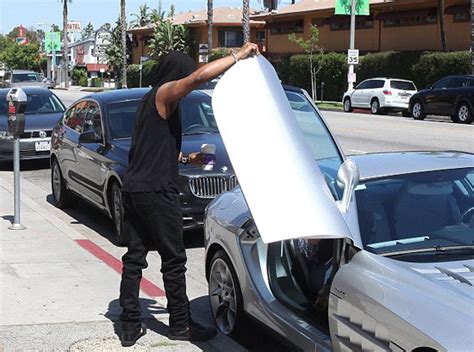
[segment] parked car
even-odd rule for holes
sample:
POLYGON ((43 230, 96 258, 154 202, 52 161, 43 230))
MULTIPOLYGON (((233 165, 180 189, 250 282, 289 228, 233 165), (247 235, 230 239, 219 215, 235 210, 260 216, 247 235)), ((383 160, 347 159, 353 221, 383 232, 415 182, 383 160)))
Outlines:
POLYGON ((408 103, 411 96, 417 92, 415 84, 411 81, 401 79, 383 78, 372 78, 364 81, 357 85, 355 89, 346 91, 343 97, 343 106, 345 112, 350 112, 355 108, 370 109, 373 114, 379 114, 388 111, 398 111, 402 112, 403 116, 410 116, 408 103))
MULTIPOLYGON (((424 152, 404 152, 353 156, 361 175, 360 182, 353 187, 356 206, 346 217, 356 219, 356 225, 348 238, 327 239, 322 233, 313 235, 321 240, 316 251, 316 264, 310 264, 298 247, 298 238, 264 244, 251 215, 253 204, 247 205, 240 187, 220 195, 208 206, 205 225, 206 271, 212 315, 219 330, 225 334, 237 333, 245 323, 245 318, 250 316, 300 350, 309 351, 387 350, 408 351, 474 351, 474 337, 472 330, 474 311, 474 155, 462 153, 424 152), (312 290, 315 279, 320 291, 312 290), (319 260, 328 250, 330 255, 323 260, 319 260)), ((325 159, 316 160, 337 203, 342 197, 344 181, 336 176, 342 157, 334 144, 334 156, 340 161, 329 166, 325 159)), ((280 175, 271 175, 285 185, 285 167, 280 175)), ((327 209, 338 209, 328 204, 318 204, 327 209)), ((274 200, 259 199, 263 205, 274 200)), ((293 221, 279 218, 276 222, 293 221)))
POLYGON ((414 119, 423 120, 428 114, 435 115, 450 116, 453 122, 469 124, 473 121, 474 105, 474 75, 459 75, 446 77, 438 81, 426 89, 422 90, 415 94, 410 99, 410 112, 414 119))
POLYGON ((3 81, 1 82, 1 86, 5 88, 18 87, 24 87, 28 86, 31 87, 35 87, 48 88, 48 84, 43 81, 38 73, 28 70, 13 70, 11 71, 6 71, 3 77, 3 81))
MULTIPOLYGON (((20 136, 20 160, 49 158, 50 152, 52 129, 63 114, 65 110, 65 106, 57 96, 46 88, 23 87, 28 99, 25 114, 25 130, 20 136)), ((7 105, 6 96, 10 89, 0 89, 0 160, 13 160, 13 137, 9 135, 8 131, 7 114, 7 105)))

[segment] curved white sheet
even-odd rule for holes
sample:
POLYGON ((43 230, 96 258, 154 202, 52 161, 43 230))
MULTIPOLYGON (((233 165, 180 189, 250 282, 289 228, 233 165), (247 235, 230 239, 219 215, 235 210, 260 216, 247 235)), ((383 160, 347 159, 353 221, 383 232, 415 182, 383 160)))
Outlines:
POLYGON ((351 237, 349 230, 329 190, 298 125, 273 66, 262 56, 259 56, 240 61, 225 73, 215 88, 212 101, 213 109, 224 143, 248 205, 264 242, 271 242, 300 237, 324 237, 328 238, 351 237))

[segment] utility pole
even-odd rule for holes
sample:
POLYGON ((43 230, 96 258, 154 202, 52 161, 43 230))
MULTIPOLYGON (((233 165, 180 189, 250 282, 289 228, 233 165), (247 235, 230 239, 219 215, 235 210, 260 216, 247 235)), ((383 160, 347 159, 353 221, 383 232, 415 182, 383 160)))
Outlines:
POLYGON ((471 73, 474 74, 474 1, 472 0, 471 1, 471 73))
POLYGON ((51 61, 52 69, 52 79, 54 83, 55 81, 55 75, 56 59, 56 55, 54 37, 54 29, 52 24, 51 27, 51 32, 52 50, 52 63, 51 61))
MULTIPOLYGON (((352 50, 355 49, 355 30, 356 0, 351 0, 351 12, 350 33, 350 48, 348 48, 352 50)), ((349 64, 348 85, 348 89, 351 90, 353 89, 353 84, 352 79, 349 78, 354 75, 354 71, 355 65, 353 64, 349 64)))
POLYGON ((122 57, 123 55, 122 62, 122 88, 127 88, 127 45, 126 36, 127 36, 126 32, 127 20, 126 22, 125 0, 121 0, 121 25, 122 57))
POLYGON ((213 0, 208 0, 208 7, 207 11, 208 19, 208 59, 212 52, 212 36, 213 16, 213 0))

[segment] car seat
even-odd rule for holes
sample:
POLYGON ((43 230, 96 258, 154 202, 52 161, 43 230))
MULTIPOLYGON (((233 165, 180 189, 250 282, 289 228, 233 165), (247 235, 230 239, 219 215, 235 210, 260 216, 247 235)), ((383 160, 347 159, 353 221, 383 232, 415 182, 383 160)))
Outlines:
POLYGON ((443 228, 449 225, 459 224, 461 219, 461 212, 453 195, 453 186, 451 182, 444 182, 425 184, 407 181, 402 187, 399 195, 394 204, 394 223, 397 239, 416 236, 426 236, 432 232, 443 228))

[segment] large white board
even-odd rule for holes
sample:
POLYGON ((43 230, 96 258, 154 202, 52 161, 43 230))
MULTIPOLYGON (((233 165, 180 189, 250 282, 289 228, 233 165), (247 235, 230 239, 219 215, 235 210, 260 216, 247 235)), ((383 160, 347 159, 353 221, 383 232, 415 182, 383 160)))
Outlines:
POLYGON ((264 242, 271 242, 300 237, 316 237, 323 238, 350 237, 349 230, 331 194, 297 123, 280 82, 272 65, 263 56, 259 56, 240 61, 225 73, 215 88, 212 101, 213 109, 221 135, 250 210, 264 242))

